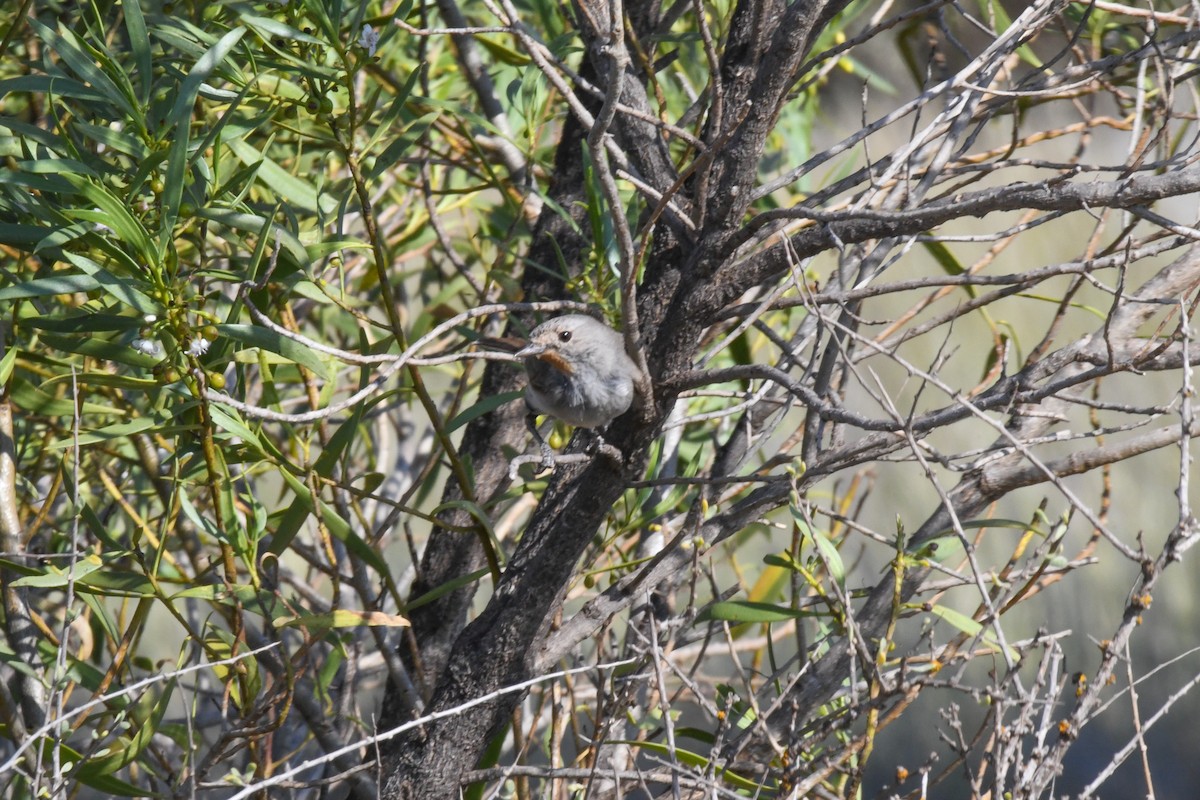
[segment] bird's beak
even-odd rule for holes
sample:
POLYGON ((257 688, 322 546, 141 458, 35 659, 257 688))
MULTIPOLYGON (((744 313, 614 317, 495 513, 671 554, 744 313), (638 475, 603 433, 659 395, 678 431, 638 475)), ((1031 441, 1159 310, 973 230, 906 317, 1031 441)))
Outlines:
POLYGON ((547 352, 547 347, 545 344, 529 343, 516 352, 515 356, 519 358, 524 358, 540 356, 547 352))

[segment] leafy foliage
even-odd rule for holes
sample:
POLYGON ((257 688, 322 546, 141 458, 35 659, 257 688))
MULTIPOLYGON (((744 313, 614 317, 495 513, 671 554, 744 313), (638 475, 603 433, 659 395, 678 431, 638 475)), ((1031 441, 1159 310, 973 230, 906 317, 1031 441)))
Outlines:
MULTIPOLYGON (((0 767, 9 797, 317 794, 331 780, 356 795, 587 797, 649 785, 677 796, 852 796, 908 790, 895 723, 915 716, 919 697, 939 698, 940 755, 913 769, 927 783, 958 778, 971 795, 1043 796, 1085 726, 1102 724, 1119 663, 1136 686, 1131 641, 1162 577, 1200 535, 1188 503, 1197 279, 1195 20, 1181 14, 1066 2, 1031 3, 1014 18, 1000 4, 754 3, 512 3, 170 2, 113 1, 0 10, 0 539, 5 639, 0 645, 0 767), (626 329, 651 382, 636 410, 602 434, 618 455, 606 462, 589 432, 549 437, 565 453, 550 475, 523 468, 519 373, 471 345, 584 303, 626 329), (1101 560, 1138 573, 1123 599, 1084 677, 1061 681, 1069 634, 1043 628, 1045 598, 1101 560), (1160 533, 1151 547, 1112 523, 1114 468, 1172 447, 1182 452, 1179 477, 1153 487, 1176 517, 1123 523, 1160 533)), ((1116 748, 1087 791, 1105 782, 1129 753, 1116 748)))

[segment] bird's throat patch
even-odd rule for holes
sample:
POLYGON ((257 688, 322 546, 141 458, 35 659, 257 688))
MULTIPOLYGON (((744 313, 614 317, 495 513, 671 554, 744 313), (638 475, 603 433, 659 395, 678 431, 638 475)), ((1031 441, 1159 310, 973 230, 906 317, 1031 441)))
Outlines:
POLYGON ((574 372, 569 363, 556 352, 551 350, 547 350, 537 356, 537 359, 548 364, 560 372, 566 375, 572 375, 574 372))

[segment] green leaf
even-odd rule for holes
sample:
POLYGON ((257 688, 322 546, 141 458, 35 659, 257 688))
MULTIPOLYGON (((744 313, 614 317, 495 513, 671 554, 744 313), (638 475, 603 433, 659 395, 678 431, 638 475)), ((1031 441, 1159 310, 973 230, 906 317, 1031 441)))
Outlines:
POLYGON ((96 172, 87 165, 75 159, 63 158, 44 158, 36 161, 19 162, 19 166, 26 172, 30 174, 81 174, 99 178, 96 172))
POLYGON ((99 624, 105 635, 109 637, 111 641, 116 642, 121 640, 122 634, 108 608, 107 602, 92 594, 84 592, 79 595, 81 601, 91 609, 95 619, 99 624))
POLYGON ((68 252, 63 256, 97 282, 99 288, 111 297, 144 315, 152 314, 158 312, 158 305, 146 295, 138 289, 136 285, 127 278, 120 278, 112 274, 95 262, 84 256, 68 252))
MULTIPOLYGON (((348 250, 372 250, 371 246, 368 242, 344 239, 333 239, 307 245, 306 249, 310 260, 319 260, 333 253, 348 250)), ((313 286, 311 281, 302 280, 297 282, 297 286, 293 287, 293 291, 298 290, 300 284, 304 283, 313 286)), ((320 302, 328 302, 328 297, 320 294, 320 302)))
POLYGON ((19 350, 15 347, 9 346, 0 360, 0 385, 7 385, 12 373, 19 350))
POLYGON ((523 396, 523 391, 513 391, 502 393, 484 398, 464 410, 446 424, 446 433, 450 433, 468 424, 473 420, 492 412, 498 408, 523 396))
MULTIPOLYGON (((166 418, 139 417, 135 419, 80 433, 78 437, 70 437, 57 440, 50 444, 50 449, 60 449, 72 447, 76 445, 82 446, 119 439, 127 438, 135 434, 150 430, 156 430, 162 433, 168 433, 163 427, 166 418)), ((157 382, 150 381, 151 385, 157 382)))
MULTIPOLYGON (((226 209, 206 208, 196 208, 195 214, 197 218, 210 220, 239 231, 257 234, 270 220, 261 215, 237 212, 226 209)), ((271 237, 282 245, 283 251, 290 255, 295 264, 303 268, 310 266, 311 262, 306 249, 293 233, 278 225, 270 224, 271 237)))
POLYGON ((377 157, 370 173, 370 178, 373 182, 381 175, 391 169, 399 159, 412 150, 423 136, 429 127, 439 116, 436 112, 430 112, 420 117, 394 138, 392 142, 377 157))
POLYGON ((957 276, 963 274, 966 270, 945 244, 937 241, 927 241, 922 244, 931 254, 945 273, 951 276, 957 276))
POLYGON ((158 593, 150 579, 143 574, 125 571, 118 571, 109 569, 88 574, 76 583, 77 590, 88 591, 103 595, 123 597, 157 597, 158 593))
POLYGON ((317 45, 325 45, 322 40, 305 33, 298 29, 278 20, 242 12, 238 17, 265 42, 270 42, 275 36, 288 40, 317 45))
MULTIPOLYGON (((965 273, 965 269, 957 258, 944 243, 935 241, 924 241, 923 245, 947 275, 957 276, 965 273)), ((969 297, 974 298, 978 293, 976 287, 968 285, 963 287, 969 297)))
POLYGON ((163 691, 155 703, 148 718, 142 721, 140 725, 134 725, 135 731, 131 737, 124 741, 123 746, 118 746, 124 737, 115 741, 109 745, 109 754, 101 757, 91 756, 79 767, 76 774, 83 780, 87 777, 108 775, 134 762, 150 743, 156 733, 169 706, 177 681, 173 676, 165 682, 163 691))
POLYGON ((13 93, 34 93, 73 98, 90 102, 108 103, 110 99, 107 95, 73 79, 63 76, 27 75, 0 81, 0 97, 13 93))
MULTIPOLYGON (((76 511, 91 533, 109 550, 115 553, 123 552, 123 546, 113 538, 93 508, 87 503, 86 499, 76 493, 77 488, 74 484, 71 463, 66 459, 61 459, 59 469, 59 473, 64 485, 64 489, 74 505, 76 511)), ((113 634, 114 641, 119 640, 121 635, 113 634)))
MULTIPOLYGON (((211 663, 211 669, 229 692, 235 704, 242 708, 251 701, 261 688, 261 677, 259 673, 258 661, 252 657, 244 657, 236 665, 211 663), (234 678, 235 670, 241 674, 241 680, 234 678), (243 685, 247 691, 243 694, 243 685)), ((204 640, 204 648, 210 661, 226 660, 236 654, 244 654, 247 648, 236 642, 229 632, 213 626, 204 640)))
POLYGON ((407 611, 411 611, 436 600, 444 595, 471 584, 490 574, 490 569, 485 567, 446 582, 407 603, 405 607, 407 611))
POLYGON ((814 612, 761 602, 753 601, 731 600, 713 603, 701 611, 697 618, 698 621, 721 620, 739 623, 774 623, 815 616, 814 612))
POLYGON ((839 552, 831 540, 824 533, 809 526, 803 515, 796 504, 792 503, 790 507, 794 523, 802 535, 812 540, 832 578, 837 582, 839 586, 844 586, 846 573, 845 567, 839 552))
MULTIPOLYGON (((23 378, 17 376, 12 383, 12 397, 15 405, 23 411, 57 417, 74 417, 76 409, 71 399, 54 397, 23 378)), ((83 414, 99 414, 119 416, 127 416, 129 409, 121 409, 92 402, 86 400, 80 409, 83 414)))
POLYGON ((367 611, 347 609, 336 609, 330 612, 314 614, 303 614, 296 616, 278 618, 273 623, 278 627, 301 627, 318 630, 325 630, 335 628, 368 627, 409 627, 409 621, 402 616, 389 614, 379 611, 367 611))
POLYGON ((59 34, 31 16, 28 20, 31 27, 49 48, 55 51, 77 76, 100 92, 103 99, 118 108, 128 116, 135 116, 136 112, 130 100, 96 64, 97 59, 95 54, 84 52, 84 45, 70 30, 64 27, 59 34))
POLYGON ((70 582, 79 580, 104 566, 98 555, 91 554, 78 560, 75 564, 62 568, 52 564, 45 567, 45 571, 37 575, 29 575, 13 581, 12 585, 19 587, 33 587, 46 589, 66 587, 70 582))
POLYGON ((35 279, 21 284, 0 289, 0 301, 5 301, 41 297, 46 297, 92 291, 99 288, 100 284, 94 276, 83 274, 76 274, 35 279))
POLYGON ((218 404, 211 404, 209 408, 209 413, 215 426, 240 439, 245 444, 256 449, 259 453, 264 455, 269 452, 258 435, 243 422, 234 409, 224 407, 218 404))
MULTIPOLYGON (((911 542, 905 551, 907 556, 942 563, 951 557, 964 551, 961 537, 951 528, 938 532, 918 542, 911 542)), ((962 530, 1004 528, 1026 531, 1030 527, 1028 523, 1017 520, 996 518, 996 519, 971 520, 961 523, 962 530)))
POLYGON ((154 356, 141 353, 128 346, 93 336, 68 336, 51 333, 44 333, 41 338, 45 344, 65 352, 91 356, 112 362, 145 369, 152 368, 161 361, 161 356, 154 356))
MULTIPOLYGON (((340 516, 337 511, 318 499, 315 504, 311 493, 306 485, 296 476, 285 470, 279 473, 297 498, 285 519, 291 518, 296 509, 300 508, 310 513, 319 508, 322 520, 330 533, 344 543, 352 554, 360 558, 378 572, 387 581, 391 582, 390 571, 385 561, 366 541, 352 531, 347 521, 340 516)), ((279 556, 287 548, 298 529, 289 532, 286 537, 277 530, 267 551, 279 556)))
POLYGON ((358 404, 354 408, 350 416, 343 422, 329 439, 324 449, 313 464, 313 471, 319 476, 330 479, 334 478, 334 471, 341 456, 355 440, 358 433, 364 409, 364 404, 358 404))
POLYGON ((239 27, 231 30, 223 36, 199 58, 179 89, 170 118, 175 120, 175 134, 171 142, 168 154, 166 174, 164 178, 165 190, 162 196, 163 225, 159 235, 159 251, 164 254, 174 236, 174 224, 177 218, 184 187, 193 111, 197 95, 203 83, 229 53, 246 32, 245 28, 239 27))
POLYGON ((23 145, 28 143, 23 140, 28 140, 44 147, 49 151, 57 153, 61 151, 63 140, 56 136, 52 132, 36 126, 11 117, 0 117, 0 129, 7 129, 13 132, 23 145))
POLYGON ((710 745, 716 743, 716 738, 713 732, 698 728, 687 726, 680 726, 675 728, 675 734, 677 738, 689 738, 710 745))
POLYGON ((173 602, 180 599, 196 599, 232 605, 236 604, 253 613, 273 613, 277 610, 286 611, 286 606, 278 606, 278 599, 271 593, 257 589, 252 584, 238 584, 231 587, 221 584, 204 584, 190 587, 169 595, 169 600, 173 602))
POLYGON ((499 62, 511 66, 524 67, 532 64, 529 56, 485 35, 474 37, 477 43, 499 62))
POLYGON ((221 324, 216 326, 219 334, 252 347, 257 347, 279 355, 291 362, 305 366, 323 378, 327 377, 329 370, 328 361, 330 357, 320 355, 310 348, 296 341, 271 330, 257 326, 245 324, 221 324))
POLYGON ((231 150, 244 164, 257 166, 259 181, 263 184, 280 200, 307 211, 323 214, 333 213, 338 200, 331 195, 320 195, 315 187, 304 179, 292 174, 249 144, 240 140, 229 140, 227 143, 231 150))
MULTIPOLYGON (((930 608, 930 612, 973 639, 980 640, 997 652, 1002 649, 997 641, 994 633, 990 627, 986 628, 979 622, 964 614, 948 607, 935 604, 930 608)), ((1014 649, 1008 648, 1008 655, 1014 661, 1018 659, 1019 655, 1014 649)))
POLYGON ((95 205, 97 209, 73 208, 66 212, 69 217, 101 224, 111 230, 120 240, 133 248, 133 261, 143 267, 158 260, 147 229, 130 213, 127 199, 115 195, 105 186, 83 176, 73 175, 64 175, 78 193, 95 205))
POLYGON ((422 64, 410 72, 404 83, 396 92, 394 99, 386 112, 379 119, 375 132, 363 149, 364 152, 372 152, 380 139, 393 134, 392 126, 404 111, 422 73, 427 69, 427 65, 422 64))
POLYGON ((822 532, 812 529, 808 530, 832 578, 841 586, 845 586, 846 570, 839 551, 829 538, 822 532))
POLYGON ((153 87, 151 47, 142 10, 139 3, 135 2, 121 5, 131 49, 136 67, 134 71, 139 80, 138 98, 143 107, 149 104, 153 87))
POLYGON ((779 554, 773 553, 768 554, 763 557, 764 564, 785 569, 791 571, 798 571, 798 566, 790 552, 785 551, 779 554))
POLYGON ((952 557, 963 552, 962 540, 955 534, 949 534, 931 539, 926 539, 919 545, 910 547, 905 553, 906 558, 916 559, 917 566, 929 566, 925 562, 942 564, 952 557))
MULTIPOLYGON (((71 774, 81 783, 111 797, 160 798, 162 794, 149 791, 143 787, 138 787, 109 775, 81 774, 72 770, 71 774)), ((83 754, 64 743, 47 738, 43 740, 43 757, 47 760, 51 758, 50 750, 55 748, 62 764, 75 766, 81 763, 87 764, 89 760, 84 758, 83 754)), ((78 667, 80 662, 73 662, 72 667, 78 667)), ((113 701, 120 707, 120 699, 113 701)))
MULTIPOLYGON (((27 251, 31 250, 46 238, 47 234, 57 231, 59 229, 45 226, 0 222, 0 243, 6 244, 18 249, 27 251)), ((4 183, 0 179, 0 184, 4 183)))
MULTIPOLYGON (((665 757, 670 757, 673 753, 678 762, 699 769, 706 770, 712 765, 709 759, 702 755, 676 747, 673 751, 666 745, 658 742, 625 740, 616 742, 647 750, 665 757)), ((751 791, 760 791, 767 786, 760 784, 723 768, 719 768, 716 773, 721 779, 740 789, 751 791)))
POLYGON ((153 792, 142 786, 137 786, 110 775, 80 775, 78 779, 81 783, 94 789, 110 797, 153 798, 162 798, 162 794, 158 792, 153 792))
POLYGON ((63 334, 94 333, 138 330, 142 323, 138 318, 113 314, 68 311, 65 315, 50 315, 36 314, 24 316, 20 319, 19 325, 40 330, 45 330, 63 334))
POLYGON ((138 378, 104 372, 89 372, 72 375, 68 374, 59 375, 44 382, 42 386, 48 386, 58 383, 66 383, 73 382, 79 385, 102 386, 138 391, 147 391, 158 388, 162 385, 156 379, 138 378))

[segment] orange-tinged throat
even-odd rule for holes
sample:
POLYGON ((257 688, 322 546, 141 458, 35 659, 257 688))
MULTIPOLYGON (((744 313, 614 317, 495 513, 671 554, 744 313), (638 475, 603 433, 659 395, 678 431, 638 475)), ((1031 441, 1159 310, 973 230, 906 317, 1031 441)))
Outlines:
POLYGON ((562 373, 568 375, 572 375, 574 371, 568 361, 556 352, 551 350, 548 350, 536 356, 537 359, 548 364, 562 373))

